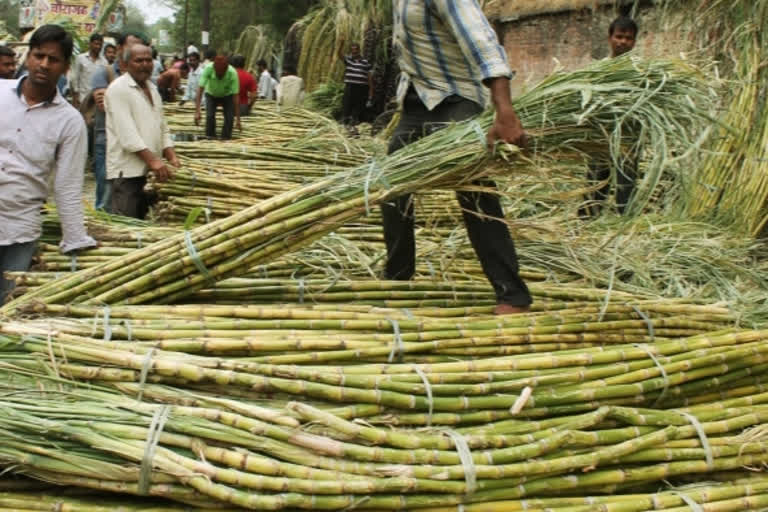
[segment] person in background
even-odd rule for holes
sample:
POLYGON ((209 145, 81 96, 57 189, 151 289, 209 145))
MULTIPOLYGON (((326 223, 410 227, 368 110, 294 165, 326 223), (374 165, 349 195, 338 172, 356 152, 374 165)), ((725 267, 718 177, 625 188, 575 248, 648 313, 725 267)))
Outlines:
MULTIPOLYGON (((638 165, 639 154, 635 151, 630 154, 621 155, 618 162, 607 162, 603 160, 592 160, 589 164, 588 179, 594 189, 585 195, 585 201, 579 209, 579 216, 586 219, 595 216, 600 213, 609 195, 612 178, 612 167, 615 172, 615 186, 614 197, 618 213, 624 214, 634 191, 638 165)), ((638 27, 635 21, 628 17, 620 16, 609 25, 609 43, 611 51, 611 58, 617 58, 634 49, 638 32, 638 27)))
POLYGON ((0 126, 0 217, 0 305, 13 289, 13 282, 3 279, 4 271, 28 271, 41 233, 41 208, 49 194, 49 183, 53 180, 55 199, 62 229, 61 252, 66 253, 98 245, 88 234, 84 225, 83 198, 83 178, 87 148, 87 134, 83 118, 57 91, 58 78, 68 71, 74 45, 72 37, 58 25, 43 25, 31 35, 26 61, 27 75, 17 80, 0 80, 0 108, 4 114, 0 126))
POLYGON ((182 105, 188 101, 195 101, 201 75, 203 69, 200 62, 200 56, 198 52, 193 52, 188 55, 187 62, 189 70, 188 74, 186 90, 179 104, 182 105))
POLYGON ((75 108, 79 108, 81 102, 91 90, 91 85, 94 74, 108 62, 100 54, 103 44, 103 35, 94 32, 89 39, 89 51, 78 56, 75 61, 71 91, 72 91, 72 103, 75 108))
POLYGON ((141 219, 145 218, 152 203, 144 190, 148 172, 153 173, 156 180, 164 182, 172 178, 172 172, 163 160, 164 158, 174 169, 180 166, 163 113, 162 101, 156 87, 150 80, 153 67, 152 50, 143 44, 134 44, 125 50, 127 60, 125 64, 126 72, 112 82, 107 89, 105 101, 107 136, 107 176, 110 181, 112 194, 111 203, 112 213, 141 219))
POLYGON ((12 49, 4 45, 0 45, 0 79, 13 79, 16 72, 16 54, 12 49))
POLYGON ((303 101, 304 95, 304 83, 303 79, 297 76, 295 67, 290 66, 286 66, 280 80, 277 90, 277 102, 279 106, 288 108, 300 105, 303 101))
POLYGON ((200 79, 196 101, 196 111, 194 119, 196 125, 200 125, 201 117, 201 103, 204 96, 206 103, 206 136, 212 139, 216 137, 216 113, 218 105, 222 107, 224 118, 224 123, 221 134, 221 140, 230 140, 235 123, 240 127, 240 110, 236 108, 239 94, 239 82, 238 75, 234 68, 229 65, 227 57, 223 55, 219 55, 214 58, 213 65, 206 67, 203 71, 200 79))
POLYGON ((180 68, 171 68, 163 72, 158 79, 157 85, 160 95, 164 102, 175 102, 176 94, 180 89, 181 85, 181 80, 187 78, 189 71, 189 65, 183 62, 180 68))
MULTIPOLYGON (((393 38, 402 72, 398 95, 402 108, 401 118, 390 141, 388 150, 390 154, 451 123, 466 120, 482 112, 488 102, 489 94, 495 108, 495 120, 486 137, 489 147, 500 141, 522 146, 526 145, 527 136, 511 102, 510 81, 512 74, 505 51, 477 2, 473 0, 431 0, 429 9, 424 9, 424 2, 413 0, 394 0, 393 38), (426 44, 412 45, 409 41, 430 41, 426 44)), ((483 269, 495 292, 497 304, 494 314, 513 314, 528 312, 532 299, 526 284, 520 276, 515 247, 504 218, 504 214, 493 181, 485 181, 475 184, 492 191, 464 191, 456 193, 470 240, 483 269)), ((384 274, 387 279, 410 280, 415 272, 414 208, 411 194, 390 200, 381 206, 387 255, 384 274)))
POLYGON ((264 100, 272 100, 274 92, 274 85, 272 77, 267 67, 267 63, 263 58, 257 62, 259 75, 258 92, 258 98, 264 100))
POLYGON ((271 74, 270 76, 272 88, 271 100, 276 101, 277 99, 277 89, 279 85, 279 81, 275 78, 274 74, 271 74))
MULTIPOLYGON (((239 96, 238 107, 240 111, 240 117, 250 115, 252 104, 257 100, 257 85, 255 79, 249 72, 245 70, 245 57, 241 55, 234 55, 231 60, 231 64, 235 68, 238 75, 239 83, 239 96)), ((238 121, 236 127, 240 130, 242 129, 238 121)))
POLYGON ((126 70, 125 50, 136 44, 148 44, 145 39, 137 33, 125 33, 118 38, 116 50, 117 58, 113 65, 106 66, 94 75, 92 86, 92 94, 96 107, 93 124, 94 133, 93 170, 96 182, 95 199, 94 208, 100 210, 111 212, 111 186, 106 173, 107 144, 106 121, 104 98, 106 90, 111 83, 126 70))
POLYGON ((151 49, 152 55, 153 67, 150 80, 153 84, 157 85, 157 81, 161 73, 165 70, 163 64, 158 55, 158 52, 156 48, 152 47, 151 49))
POLYGON ((217 51, 213 49, 209 49, 205 51, 204 55, 204 59, 202 63, 202 67, 204 68, 213 63, 214 60, 217 55, 217 51))
POLYGON ((109 43, 105 45, 103 53, 105 59, 109 65, 114 64, 116 57, 116 49, 115 45, 109 43))
POLYGON ((194 53, 198 54, 200 53, 197 47, 195 46, 193 41, 189 41, 186 49, 186 53, 185 54, 187 58, 194 53))
POLYGON ((345 42, 342 40, 338 53, 338 58, 346 64, 344 78, 345 89, 343 99, 343 107, 342 122, 347 125, 354 126, 360 123, 365 107, 371 106, 374 93, 372 67, 366 59, 362 58, 360 46, 354 42, 350 47, 350 54, 345 56, 344 51, 345 42))

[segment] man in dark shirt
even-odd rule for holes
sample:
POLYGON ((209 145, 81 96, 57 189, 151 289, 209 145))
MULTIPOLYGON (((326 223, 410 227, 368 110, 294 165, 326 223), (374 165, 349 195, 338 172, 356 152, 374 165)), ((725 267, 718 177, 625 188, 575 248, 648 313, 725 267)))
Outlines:
POLYGON ((366 59, 362 58, 360 46, 354 42, 350 47, 350 54, 345 56, 344 51, 345 44, 342 40, 338 53, 339 59, 343 60, 346 66, 344 78, 345 89, 343 99, 343 123, 352 126, 359 124, 365 108, 371 105, 374 91, 373 87, 372 66, 366 59))
MULTIPOLYGON (((608 197, 611 187, 612 175, 611 168, 615 167, 615 188, 614 193, 616 209, 620 214, 624 214, 634 191, 639 157, 638 151, 631 151, 626 154, 622 154, 618 162, 607 162, 603 160, 594 160, 589 163, 588 178, 593 188, 585 197, 585 201, 579 210, 579 217, 586 218, 595 216, 600 212, 608 197)), ((609 44, 611 48, 611 57, 616 58, 634 49, 638 30, 637 24, 629 17, 621 16, 614 20, 609 27, 609 44)))

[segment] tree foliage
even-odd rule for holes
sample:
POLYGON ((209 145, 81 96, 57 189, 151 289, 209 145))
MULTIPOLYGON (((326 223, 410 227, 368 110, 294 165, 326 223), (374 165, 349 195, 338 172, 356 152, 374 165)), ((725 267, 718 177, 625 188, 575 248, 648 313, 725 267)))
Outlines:
POLYGON ((0 20, 5 21, 5 29, 12 37, 19 37, 19 7, 18 0, 0 0, 0 20))
MULTIPOLYGON (((211 14, 210 47, 222 50, 233 50, 242 30, 250 25, 272 24, 280 34, 285 34, 293 23, 307 13, 307 12, 317 0, 211 0, 211 14)), ((176 46, 181 47, 184 43, 184 17, 185 5, 187 1, 189 5, 187 24, 187 39, 200 44, 202 25, 202 0, 168 0, 169 4, 177 11, 171 36, 176 46)))

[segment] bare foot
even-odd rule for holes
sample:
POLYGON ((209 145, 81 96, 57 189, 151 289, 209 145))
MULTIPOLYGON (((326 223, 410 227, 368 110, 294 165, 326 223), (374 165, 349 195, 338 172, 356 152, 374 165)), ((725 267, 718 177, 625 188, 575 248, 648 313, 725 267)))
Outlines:
POLYGON ((503 303, 499 303, 494 309, 494 315, 505 315, 522 314, 530 312, 530 306, 517 306, 503 303))

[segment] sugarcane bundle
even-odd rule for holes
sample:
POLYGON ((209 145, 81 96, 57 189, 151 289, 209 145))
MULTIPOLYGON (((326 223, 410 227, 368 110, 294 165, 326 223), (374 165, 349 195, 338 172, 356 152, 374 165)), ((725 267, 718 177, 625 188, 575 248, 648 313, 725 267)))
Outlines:
POLYGON ((482 285, 424 282, 407 283, 365 282, 346 284, 322 283, 319 290, 299 281, 292 286, 282 282, 262 280, 260 293, 254 295, 253 306, 243 306, 243 298, 231 305, 144 306, 114 307, 38 305, 24 312, 48 315, 43 320, 26 323, 25 328, 46 328, 76 336, 95 336, 107 340, 148 340, 148 346, 167 350, 246 355, 265 363, 284 364, 355 361, 385 361, 398 351, 423 361, 427 356, 433 362, 445 357, 461 359, 498 356, 629 343, 661 342, 727 328, 735 323, 725 308, 678 302, 639 300, 619 295, 610 306, 600 301, 607 297, 604 291, 538 284, 531 285, 537 300, 532 317, 502 323, 488 318, 494 304, 492 296, 482 285), (371 298, 391 298, 392 304, 377 302, 371 298), (279 351, 291 347, 297 350, 285 355, 279 351), (471 318, 464 315, 480 315, 486 318, 471 318), (463 304, 462 297, 471 298, 463 304))
MULTIPOLYGON (((357 503, 364 509, 407 509, 526 499, 551 505, 580 506, 579 496, 655 487, 659 482, 733 471, 767 462, 764 437, 768 395, 757 390, 765 369, 766 332, 750 331, 711 334, 647 345, 629 345, 437 363, 288 366, 247 359, 205 357, 172 351, 154 343, 106 341, 66 333, 65 322, 2 324, 2 368, 0 461, 30 476, 61 484, 132 494, 151 494, 198 505, 226 504, 255 509, 304 507, 338 509, 357 503), (453 431, 412 429, 423 425, 450 426, 453 431), (670 410, 634 409, 639 405, 684 407, 670 410), (230 398, 215 397, 215 390, 224 385, 230 398), (553 500, 553 494, 571 495, 569 502, 553 500)), ((650 317, 674 311, 696 315, 692 305, 643 304, 650 317)), ((171 308, 120 308, 111 311, 118 316, 130 313, 167 318, 171 308)), ((366 313, 346 314, 345 330, 364 326, 366 313)), ((171 309, 192 323, 202 312, 191 306, 171 309)), ((738 482, 719 498, 744 495, 749 482, 738 482)), ((698 312, 712 319, 728 313, 711 307, 698 307, 698 312)), ((494 319, 495 324, 522 325, 532 319, 494 319)), ((71 307, 73 315, 90 315, 87 307, 71 307)), ((295 318, 297 313, 276 309, 270 313, 295 318)), ((202 352, 212 351, 216 341, 209 339, 202 352)), ((210 308, 213 318, 230 308, 210 308)), ((424 325, 434 320, 419 316, 414 321, 424 325)), ((406 349, 407 357, 429 361, 406 349)), ((670 494, 664 503, 678 505, 670 494)), ((307 364, 323 364, 312 357, 307 364)))
POLYGON ((764 163, 768 157, 768 123, 765 113, 765 88, 768 83, 768 72, 763 64, 763 57, 768 47, 768 3, 764 0, 728 0, 685 2, 685 8, 695 11, 697 20, 711 29, 699 34, 701 48, 716 54, 721 63, 719 71, 728 83, 723 99, 723 126, 713 131, 705 147, 707 151, 701 153, 689 176, 685 193, 684 213, 693 217, 715 221, 753 236, 759 236, 768 221, 768 185, 764 163))
MULTIPOLYGON (((622 144, 629 138, 639 144, 654 140, 671 149, 670 136, 690 144, 689 130, 708 118, 705 112, 677 99, 682 91, 694 99, 706 95, 707 87, 696 70, 676 61, 656 60, 649 62, 626 58, 596 63, 583 71, 556 74, 515 100, 518 113, 535 138, 531 156, 515 155, 490 165, 485 146, 485 132, 493 121, 493 113, 486 113, 472 121, 454 124, 386 157, 274 197, 231 216, 174 237, 110 263, 61 279, 26 295, 24 300, 58 303, 82 302, 116 304, 172 303, 226 277, 242 274, 247 270, 312 243, 388 199, 424 189, 459 187, 481 176, 511 172, 548 161, 583 161, 585 155, 602 151, 620 153, 622 144), (619 122, 630 111, 639 133, 633 133, 619 122), (607 145, 604 133, 611 134, 607 145)), ((638 188, 635 204, 644 204, 665 166, 665 155, 660 151, 654 158, 638 188)), ((11 302, 2 309, 7 314, 16 309, 20 302, 11 302)))
MULTIPOLYGON (((369 44, 367 48, 363 46, 364 36, 375 31, 382 31, 384 26, 391 22, 391 2, 380 0, 367 0, 351 2, 340 0, 325 0, 301 20, 303 31, 298 69, 299 75, 303 77, 308 91, 312 91, 321 84, 331 81, 340 81, 343 73, 343 63, 338 58, 338 50, 343 42, 359 44, 369 55, 379 55, 386 51, 386 37, 381 37, 369 44)), ((377 60, 374 65, 380 65, 377 60)))
POLYGON ((271 66, 271 61, 282 53, 279 41, 273 27, 266 25, 248 25, 241 33, 236 45, 234 53, 245 57, 245 69, 253 73, 257 68, 258 61, 263 59, 271 66))

